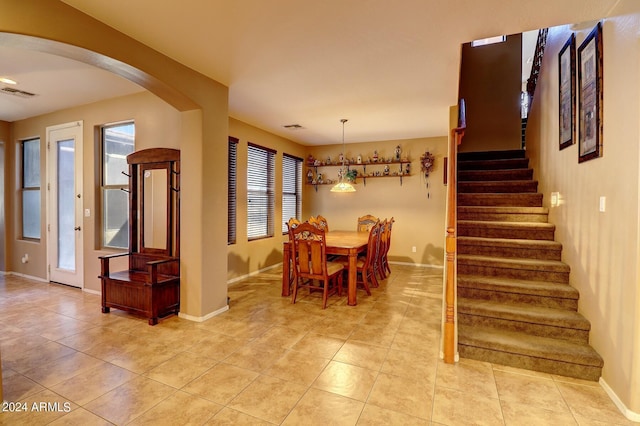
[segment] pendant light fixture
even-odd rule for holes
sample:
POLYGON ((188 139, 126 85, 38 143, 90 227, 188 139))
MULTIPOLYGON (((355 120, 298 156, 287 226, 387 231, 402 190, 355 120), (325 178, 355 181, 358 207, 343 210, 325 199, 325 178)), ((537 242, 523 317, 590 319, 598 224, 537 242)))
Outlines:
POLYGON ((345 123, 349 120, 345 119, 341 119, 342 127, 342 142, 343 146, 342 155, 342 163, 340 176, 339 181, 329 192, 340 192, 338 193, 355 192, 356 190, 352 184, 345 180, 347 169, 345 169, 345 161, 346 155, 345 146, 344 129, 345 123))

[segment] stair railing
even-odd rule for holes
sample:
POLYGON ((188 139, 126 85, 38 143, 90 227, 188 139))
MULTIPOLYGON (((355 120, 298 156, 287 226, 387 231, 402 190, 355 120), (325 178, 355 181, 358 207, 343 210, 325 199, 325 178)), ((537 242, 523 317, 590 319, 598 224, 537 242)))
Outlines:
POLYGON ((447 207, 446 240, 445 248, 446 254, 445 310, 444 339, 444 362, 451 364, 455 362, 456 349, 455 344, 455 291, 457 283, 456 264, 457 240, 456 242, 457 228, 456 214, 457 210, 457 159, 458 147, 461 143, 466 129, 466 113, 465 100, 461 99, 458 105, 458 120, 457 127, 452 129, 448 148, 447 207))
POLYGON ((526 89, 528 97, 527 116, 529 111, 531 108, 534 95, 537 84, 537 82, 541 67, 548 33, 548 28, 544 28, 539 30, 534 54, 530 76, 527 81, 526 89))

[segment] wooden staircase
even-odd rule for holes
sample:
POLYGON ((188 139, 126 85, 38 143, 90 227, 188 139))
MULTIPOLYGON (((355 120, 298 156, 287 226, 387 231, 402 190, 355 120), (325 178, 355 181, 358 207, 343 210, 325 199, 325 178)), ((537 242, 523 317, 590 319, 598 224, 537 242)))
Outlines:
POLYGON ((555 226, 548 222, 548 209, 542 206, 542 194, 537 193, 537 182, 532 179, 533 173, 523 150, 464 153, 458 154, 457 271, 459 350, 460 356, 505 365, 595 381, 600 378, 603 360, 589 344, 590 322, 577 312, 579 293, 569 283, 570 267, 561 261, 562 245, 554 241, 555 226))

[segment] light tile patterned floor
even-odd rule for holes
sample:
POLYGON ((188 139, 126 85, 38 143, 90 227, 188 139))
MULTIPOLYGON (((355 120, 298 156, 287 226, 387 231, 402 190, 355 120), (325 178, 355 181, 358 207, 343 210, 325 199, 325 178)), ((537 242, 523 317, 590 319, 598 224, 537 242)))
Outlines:
POLYGON ((394 265, 392 275, 368 296, 359 290, 357 307, 347 307, 345 297, 331 297, 327 310, 320 310, 320 299, 314 294, 303 297, 294 305, 280 295, 280 268, 276 268, 229 287, 230 311, 201 324, 171 316, 152 328, 144 320, 116 310, 102 315, 99 297, 60 285, 46 284, 12 276, 0 276, 0 342, 5 400, 27 407, 27 412, 0 413, 0 424, 157 425, 251 424, 324 425, 458 425, 479 424, 514 425, 629 424, 598 384, 467 360, 449 366, 438 359, 439 349, 442 270, 394 265))

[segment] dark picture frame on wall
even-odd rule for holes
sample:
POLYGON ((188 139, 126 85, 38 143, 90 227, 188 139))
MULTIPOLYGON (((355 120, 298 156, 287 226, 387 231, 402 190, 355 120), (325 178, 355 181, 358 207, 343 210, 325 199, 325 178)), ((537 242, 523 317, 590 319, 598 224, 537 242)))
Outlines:
POLYGON ((603 60, 602 37, 602 25, 600 21, 578 48, 578 69, 579 139, 579 163, 603 156, 602 155, 603 135, 602 121, 603 115, 603 60))
POLYGON ((561 150, 575 143, 575 117, 576 95, 576 48, 575 35, 572 34, 558 54, 559 70, 559 149, 561 150))

